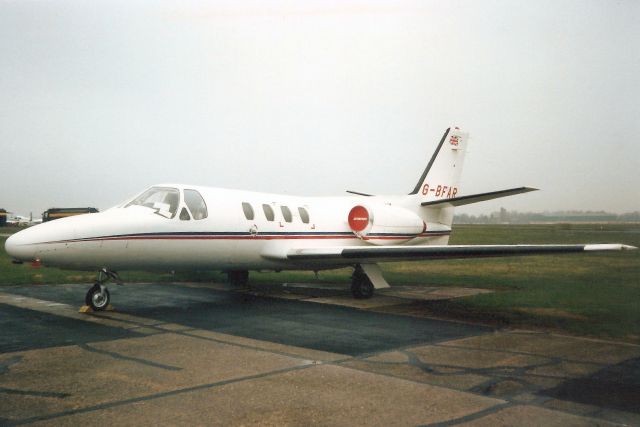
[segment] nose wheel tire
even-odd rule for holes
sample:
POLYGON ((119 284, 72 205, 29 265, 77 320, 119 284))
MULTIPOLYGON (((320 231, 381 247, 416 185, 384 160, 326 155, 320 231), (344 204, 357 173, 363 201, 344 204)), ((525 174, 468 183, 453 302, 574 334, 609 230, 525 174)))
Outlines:
POLYGON ((97 284, 90 288, 85 297, 85 301, 86 305, 90 307, 95 311, 101 311, 105 310, 108 306, 110 301, 110 295, 108 289, 105 287, 97 284))

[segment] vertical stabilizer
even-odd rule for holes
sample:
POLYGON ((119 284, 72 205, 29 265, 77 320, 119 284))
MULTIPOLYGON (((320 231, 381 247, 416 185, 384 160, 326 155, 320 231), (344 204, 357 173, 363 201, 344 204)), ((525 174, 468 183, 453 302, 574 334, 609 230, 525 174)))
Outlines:
POLYGON ((460 180, 466 149, 468 134, 463 132, 457 128, 448 128, 439 143, 428 164, 414 189, 410 194, 418 196, 421 202, 427 202, 456 197, 461 195, 460 186, 460 180))
MULTIPOLYGON (((460 179, 467 147, 468 134, 463 132, 458 127, 447 129, 432 156, 414 189, 410 194, 415 202, 419 204, 449 199, 461 196, 460 179)), ((446 205, 439 205, 432 207, 424 207, 419 210, 419 214, 426 223, 435 223, 450 227, 453 221, 454 207, 446 205)), ((443 237, 441 244, 447 244, 448 237, 443 237)))

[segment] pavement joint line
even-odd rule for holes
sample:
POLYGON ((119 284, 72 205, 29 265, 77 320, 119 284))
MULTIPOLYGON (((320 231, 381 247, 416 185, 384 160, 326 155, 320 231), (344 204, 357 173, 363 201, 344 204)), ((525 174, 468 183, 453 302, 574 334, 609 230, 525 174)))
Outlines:
POLYGON ((457 418, 441 422, 429 424, 422 425, 421 427, 446 427, 458 425, 483 418, 488 415, 496 413, 503 409, 514 406, 520 406, 520 404, 515 404, 511 402, 505 402, 507 403, 500 404, 457 418))
POLYGON ((380 351, 364 353, 351 357, 354 359, 364 359, 372 357, 391 352, 401 352, 409 350, 420 347, 429 346, 441 346, 445 343, 461 339, 480 337, 493 334, 490 330, 489 332, 477 334, 478 335, 471 335, 459 337, 445 337, 438 340, 426 341, 422 343, 414 343, 403 346, 394 347, 393 349, 380 350, 380 351))
POLYGON ((117 360, 128 361, 141 364, 152 367, 170 371, 180 371, 184 368, 168 365, 162 364, 148 360, 123 355, 119 353, 109 351, 96 348, 91 346, 87 344, 77 344, 78 347, 86 351, 107 356, 117 360))
POLYGON ((26 396, 63 399, 67 398, 71 396, 71 394, 65 393, 47 392, 35 391, 21 390, 13 389, 2 387, 0 387, 0 393, 26 396))
POLYGON ((537 334, 550 336, 560 338, 567 338, 585 341, 614 345, 625 346, 632 347, 640 349, 640 344, 631 343, 590 337, 583 337, 568 335, 560 334, 552 332, 550 333, 539 332, 519 331, 514 332, 521 335, 528 334, 537 334))
MULTIPOLYGON (((267 353, 291 358, 299 360, 307 361, 311 360, 296 354, 263 348, 246 344, 237 343, 209 337, 205 337, 182 331, 177 331, 175 332, 168 332, 178 335, 205 340, 222 344, 267 353)), ((338 361, 329 362, 314 360, 312 362, 317 365, 334 363, 338 361)), ((303 347, 297 347, 298 348, 307 349, 303 347)), ((296 347, 289 345, 288 347, 296 347)), ((260 339, 255 341, 261 341, 260 339)))
POLYGON ((171 390, 144 396, 135 397, 118 401, 107 402, 82 408, 80 408, 18 420, 11 420, 5 425, 10 426, 22 425, 42 421, 48 421, 62 417, 110 409, 120 407, 126 405, 149 401, 188 393, 216 388, 231 384, 269 377, 286 373, 310 368, 317 365, 309 364, 304 364, 291 367, 253 375, 225 380, 178 389, 171 390))

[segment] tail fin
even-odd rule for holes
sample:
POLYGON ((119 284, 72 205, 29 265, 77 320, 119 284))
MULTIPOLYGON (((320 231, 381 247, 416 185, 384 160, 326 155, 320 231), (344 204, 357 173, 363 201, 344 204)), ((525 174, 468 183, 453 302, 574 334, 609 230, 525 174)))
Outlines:
MULTIPOLYGON (((468 134, 462 132, 457 128, 449 128, 443 136, 426 168, 411 195, 410 204, 418 203, 423 208, 418 211, 425 223, 435 223, 450 227, 453 221, 454 207, 524 193, 537 190, 535 188, 521 187, 485 193, 462 196, 460 188, 460 180, 466 149, 468 134)), ((444 238, 443 242, 438 244, 447 244, 444 238)))
POLYGON ((422 203, 449 198, 453 198, 461 194, 459 185, 466 149, 468 134, 462 132, 458 127, 447 129, 439 143, 428 164, 418 182, 410 195, 417 195, 422 203))

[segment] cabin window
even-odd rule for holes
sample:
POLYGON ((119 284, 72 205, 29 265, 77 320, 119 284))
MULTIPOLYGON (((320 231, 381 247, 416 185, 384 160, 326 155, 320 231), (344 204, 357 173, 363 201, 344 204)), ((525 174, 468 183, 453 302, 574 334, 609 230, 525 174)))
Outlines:
POLYGON ((191 218, 186 208, 183 207, 180 213, 179 218, 179 219, 184 221, 188 220, 192 219, 191 218))
POLYGON ((162 187, 152 187, 137 197, 126 205, 125 208, 132 206, 143 206, 155 210, 156 213, 167 218, 172 218, 175 216, 180 200, 180 193, 176 188, 162 187))
POLYGON ((275 217, 275 214, 271 206, 267 204, 264 204, 262 205, 264 213, 265 216, 268 221, 274 221, 275 217))
POLYGON ((281 211, 284 218, 286 222, 292 222, 292 214, 290 209, 286 206, 281 206, 281 211))
POLYGON ((253 220, 255 216, 253 208, 251 204, 246 202, 242 202, 242 208, 245 216, 247 220, 253 220))
POLYGON ((202 219, 207 218, 208 214, 207 207, 205 202, 203 198, 199 192, 195 190, 186 189, 184 192, 184 197, 185 203, 193 215, 193 219, 198 220, 202 219))
POLYGON ((298 211, 301 219, 303 223, 308 224, 310 221, 310 219, 308 211, 303 207, 298 207, 298 211))

